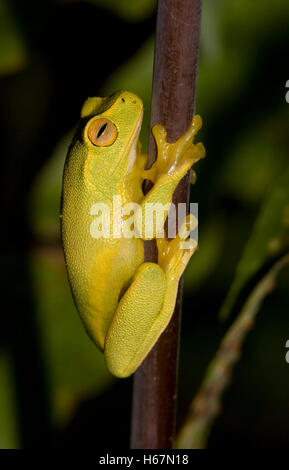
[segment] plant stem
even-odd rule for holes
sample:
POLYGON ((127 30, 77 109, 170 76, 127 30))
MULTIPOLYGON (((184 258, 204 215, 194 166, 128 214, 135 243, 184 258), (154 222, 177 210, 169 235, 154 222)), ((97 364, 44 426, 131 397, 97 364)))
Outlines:
POLYGON ((241 350, 248 333, 254 326, 256 316, 265 297, 272 292, 276 285, 276 278, 282 268, 289 264, 289 254, 286 254, 276 262, 266 275, 261 280, 252 291, 239 314, 225 335, 221 343, 219 348, 209 366, 199 391, 193 400, 186 420, 179 434, 177 441, 177 448, 184 449, 198 449, 206 447, 209 434, 214 421, 221 409, 221 400, 224 392, 230 382, 233 369, 241 355, 241 350))
MULTIPOLYGON (((174 143, 187 129, 194 113, 200 31, 201 5, 201 0, 159 0, 158 5, 153 85, 150 129, 156 124, 163 124, 167 131, 167 140, 174 143)), ((140 449, 155 448, 171 449, 174 442, 177 387, 178 352, 182 297, 182 280, 181 280, 174 314, 170 323, 150 353, 136 372, 134 376, 132 419, 131 447, 140 449)), ((176 206, 181 202, 188 202, 189 198, 190 174, 188 173, 180 183, 174 194, 173 202, 176 206)), ((157 262, 157 250, 154 242, 145 242, 145 261, 157 262)), ((148 161, 150 167, 156 157, 156 145, 150 133, 148 161)))

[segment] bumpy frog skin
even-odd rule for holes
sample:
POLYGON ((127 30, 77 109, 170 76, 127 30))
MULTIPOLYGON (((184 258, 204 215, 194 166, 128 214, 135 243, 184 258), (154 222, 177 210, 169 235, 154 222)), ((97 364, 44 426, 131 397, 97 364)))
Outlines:
MULTIPOLYGON (((143 104, 137 96, 127 91, 120 91, 107 98, 89 98, 83 105, 79 127, 69 149, 64 169, 61 220, 62 239, 68 275, 76 307, 90 337, 104 353, 107 366, 111 373, 119 377, 126 377, 132 374, 147 355, 167 325, 174 310, 179 280, 196 246, 195 242, 188 250, 180 247, 181 239, 179 235, 170 241, 165 238, 156 238, 158 249, 158 263, 144 262, 144 241, 146 235, 141 217, 135 217, 141 237, 115 238, 112 229, 106 238, 94 238, 91 234, 91 225, 95 216, 92 208, 97 203, 103 203, 112 208, 114 195, 120 197, 123 204, 130 202, 139 204, 139 216, 143 212, 146 203, 171 204, 174 189, 194 163, 205 155, 203 144, 192 145, 194 136, 201 126, 201 117, 195 116, 187 132, 173 144, 166 142, 166 130, 160 125, 154 126, 153 133, 158 149, 157 160, 149 170, 145 170, 147 158, 140 153, 139 136, 143 113, 143 104), (153 188, 144 196, 141 183, 147 179, 153 182, 153 188)), ((153 238, 157 237, 159 228, 157 220, 152 228, 153 238)))

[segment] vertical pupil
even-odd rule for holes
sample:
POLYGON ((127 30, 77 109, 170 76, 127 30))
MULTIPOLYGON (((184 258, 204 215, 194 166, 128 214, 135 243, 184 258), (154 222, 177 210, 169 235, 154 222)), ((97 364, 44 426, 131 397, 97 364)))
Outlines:
POLYGON ((98 138, 102 135, 105 130, 107 126, 107 123, 106 123, 102 125, 97 134, 97 138, 98 138))

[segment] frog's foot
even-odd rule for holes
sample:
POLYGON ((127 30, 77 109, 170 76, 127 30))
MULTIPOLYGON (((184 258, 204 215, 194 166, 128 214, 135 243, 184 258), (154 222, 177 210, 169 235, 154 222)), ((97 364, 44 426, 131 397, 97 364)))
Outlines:
POLYGON ((197 132, 201 128, 202 122, 200 115, 195 115, 189 128, 175 143, 169 143, 166 139, 167 133, 165 129, 162 125, 155 125, 152 130, 156 143, 158 152, 155 164, 155 182, 163 176, 167 175, 176 176, 178 180, 181 174, 182 177, 189 170, 192 165, 205 156, 205 150, 202 143, 193 144, 193 139, 197 132))
POLYGON ((156 161, 150 170, 144 172, 144 178, 151 180, 154 184, 152 188, 145 195, 135 216, 135 226, 137 231, 143 239, 148 240, 156 237, 162 232, 163 226, 171 205, 174 191, 181 180, 186 174, 193 164, 205 155, 205 149, 201 143, 194 145, 193 140, 194 136, 201 125, 201 119, 198 115, 193 118, 192 123, 187 132, 174 143, 168 143, 166 140, 166 132, 164 127, 160 125, 154 126, 153 131, 158 149, 158 156, 156 161), (147 217, 149 211, 158 208, 163 210, 162 215, 147 217), (154 223, 154 217, 157 219, 154 223))
POLYGON ((176 237, 170 241, 164 238, 157 238, 158 256, 158 263, 162 268, 170 280, 179 279, 183 273, 191 257, 197 248, 197 241, 194 239, 189 237, 190 232, 197 226, 197 218, 192 214, 188 214, 176 237))

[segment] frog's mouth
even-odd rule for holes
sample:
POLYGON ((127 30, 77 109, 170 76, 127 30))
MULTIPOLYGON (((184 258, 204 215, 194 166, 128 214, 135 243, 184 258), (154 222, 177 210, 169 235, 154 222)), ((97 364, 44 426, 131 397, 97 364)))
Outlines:
POLYGON ((112 169, 111 173, 114 173, 125 157, 128 161, 127 173, 132 168, 136 160, 137 154, 137 146, 143 118, 143 110, 141 110, 140 115, 134 130, 124 149, 123 154, 117 161, 115 165, 112 169))
POLYGON ((143 112, 142 112, 138 122, 137 123, 136 128, 131 140, 130 147, 131 147, 128 154, 128 167, 127 171, 131 170, 136 160, 137 154, 137 148, 139 136, 140 133, 143 116, 143 112))

